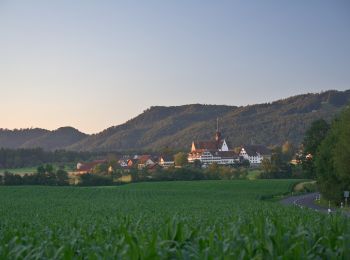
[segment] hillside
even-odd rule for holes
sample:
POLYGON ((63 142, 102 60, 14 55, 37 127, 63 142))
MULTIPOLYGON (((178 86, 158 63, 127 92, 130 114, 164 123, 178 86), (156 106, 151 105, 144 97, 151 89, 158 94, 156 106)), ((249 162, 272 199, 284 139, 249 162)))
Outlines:
POLYGON ((50 150, 63 149, 68 146, 72 144, 76 143, 86 138, 88 135, 85 134, 72 127, 62 127, 56 130, 51 131, 37 138, 29 140, 21 145, 21 148, 25 148, 40 147, 46 150, 50 150))
POLYGON ((343 108, 350 102, 350 90, 345 91, 329 91, 321 93, 299 95, 269 103, 237 107, 221 105, 202 105, 198 104, 167 107, 156 106, 148 109, 138 116, 118 126, 111 127, 97 134, 91 135, 86 135, 71 127, 60 128, 54 131, 50 131, 42 129, 32 129, 12 130, 0 129, 0 147, 13 148, 26 148, 41 147, 47 150, 64 149, 83 151, 112 151, 135 150, 160 150, 166 147, 189 150, 192 140, 208 139, 213 137, 216 127, 216 117, 220 118, 220 130, 229 143, 231 147, 249 143, 256 143, 268 145, 280 144, 288 140, 296 144, 301 142, 306 130, 314 120, 321 118, 329 121, 343 108))
POLYGON ((161 149, 165 147, 170 147, 178 149, 189 149, 192 140, 212 138, 216 127, 216 117, 220 118, 221 131, 232 147, 247 143, 256 143, 268 145, 280 144, 288 140, 294 143, 300 143, 306 130, 314 120, 321 118, 330 120, 350 101, 350 90, 344 92, 336 91, 329 91, 318 94, 308 94, 296 96, 270 103, 240 107, 212 105, 191 105, 168 107, 152 107, 137 117, 121 125, 110 128, 98 134, 93 135, 69 147, 74 150, 120 150, 161 149))
POLYGON ((14 149, 19 148, 25 143, 29 141, 40 137, 50 132, 50 131, 43 129, 37 128, 33 128, 35 129, 18 129, 12 130, 4 129, 0 129, 0 147, 9 148, 14 149))
POLYGON ((56 130, 52 131, 41 129, 34 129, 8 130, 0 129, 0 147, 16 149, 19 148, 31 148, 40 147, 46 150, 52 150, 63 149, 68 146, 78 142, 87 137, 87 135, 71 127, 63 127, 56 130))

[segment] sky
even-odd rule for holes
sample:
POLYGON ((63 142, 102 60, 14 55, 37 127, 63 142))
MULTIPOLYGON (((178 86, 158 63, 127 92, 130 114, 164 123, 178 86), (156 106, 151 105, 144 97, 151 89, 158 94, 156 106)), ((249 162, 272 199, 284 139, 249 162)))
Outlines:
POLYGON ((170 106, 197 103, 210 104, 243 105, 268 102, 298 94, 324 91, 330 89, 345 90, 350 88, 350 1, 297 0, 285 1, 276 0, 222 1, 188 0, 128 1, 78 1, 0 0, 0 128, 19 128, 38 127, 52 130, 64 126, 72 126, 86 133, 96 133, 110 126, 121 124, 141 113, 151 106, 170 106))

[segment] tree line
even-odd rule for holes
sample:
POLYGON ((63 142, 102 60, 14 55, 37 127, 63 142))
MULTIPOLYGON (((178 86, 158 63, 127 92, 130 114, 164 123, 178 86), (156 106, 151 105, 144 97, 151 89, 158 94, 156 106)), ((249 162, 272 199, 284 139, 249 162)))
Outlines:
POLYGON ((0 175, 0 184, 7 185, 41 185, 60 186, 64 186, 69 185, 69 178, 68 174, 62 166, 56 169, 50 164, 46 164, 38 167, 35 173, 22 175, 17 174, 13 174, 9 172, 5 172, 4 175, 0 175))
POLYGON ((45 151, 41 148, 25 149, 14 149, 0 148, 0 169, 20 168, 27 167, 31 167, 43 164, 52 163, 61 163, 74 162, 82 160, 87 160, 92 157, 92 153, 86 152, 78 152, 62 150, 50 151, 45 151))

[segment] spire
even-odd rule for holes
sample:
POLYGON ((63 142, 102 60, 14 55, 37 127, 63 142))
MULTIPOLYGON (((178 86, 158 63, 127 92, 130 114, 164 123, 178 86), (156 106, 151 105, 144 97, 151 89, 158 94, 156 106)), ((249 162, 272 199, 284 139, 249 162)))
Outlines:
POLYGON ((221 140, 221 133, 219 131, 219 119, 217 116, 217 127, 216 131, 215 140, 219 143, 221 140))

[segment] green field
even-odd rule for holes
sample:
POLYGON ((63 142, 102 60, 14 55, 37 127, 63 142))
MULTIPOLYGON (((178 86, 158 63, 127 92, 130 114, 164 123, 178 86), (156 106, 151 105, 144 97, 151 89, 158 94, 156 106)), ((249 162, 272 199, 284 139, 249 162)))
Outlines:
POLYGON ((140 183, 111 187, 0 187, 0 259, 23 259, 26 255, 28 259, 63 259, 166 259, 178 258, 185 259, 275 259, 281 256, 285 259, 330 258, 350 259, 350 229, 349 220, 341 216, 327 216, 309 210, 283 206, 276 202, 261 200, 261 198, 290 191, 295 181, 286 180, 265 180, 247 181, 232 181, 165 182, 159 183, 140 183))
POLYGON ((25 168, 21 168, 5 169, 0 169, 0 174, 2 174, 6 172, 10 172, 10 173, 22 175, 27 174, 32 174, 36 172, 37 168, 38 167, 23 167, 25 168))
MULTIPOLYGON (((4 169, 0 169, 0 174, 2 174, 6 172, 6 171, 15 174, 23 175, 28 174, 32 174, 36 172, 38 167, 39 166, 34 166, 36 167, 28 167, 18 168, 4 169)), ((68 163, 64 164, 64 169, 67 171, 72 171, 76 170, 76 164, 74 163, 68 163)), ((58 168, 59 166, 59 164, 56 163, 52 164, 55 167, 53 168, 58 168)))

